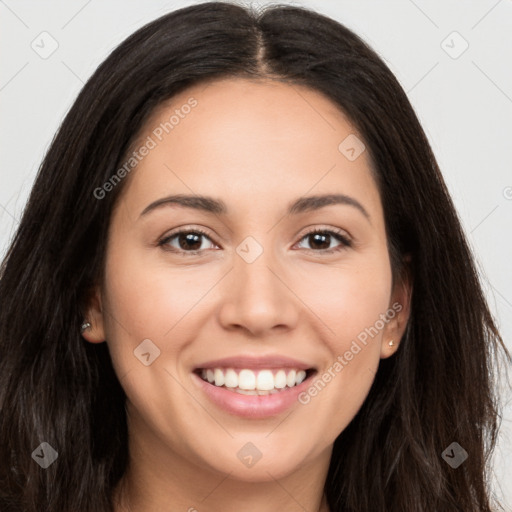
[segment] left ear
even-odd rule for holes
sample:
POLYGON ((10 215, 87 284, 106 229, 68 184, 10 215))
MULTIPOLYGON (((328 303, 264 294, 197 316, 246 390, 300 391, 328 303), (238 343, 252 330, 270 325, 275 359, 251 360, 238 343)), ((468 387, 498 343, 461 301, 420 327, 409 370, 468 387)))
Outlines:
POLYGON ((394 284, 388 311, 385 313, 388 320, 383 330, 383 335, 381 343, 381 359, 388 358, 396 352, 399 346, 405 331, 410 314, 412 291, 413 284, 410 269, 410 263, 411 259, 408 255, 404 262, 405 268, 394 284))

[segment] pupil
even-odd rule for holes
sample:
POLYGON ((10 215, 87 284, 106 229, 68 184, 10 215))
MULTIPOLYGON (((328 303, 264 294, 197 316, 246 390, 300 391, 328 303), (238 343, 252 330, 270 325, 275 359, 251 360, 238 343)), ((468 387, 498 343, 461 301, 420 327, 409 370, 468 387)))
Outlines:
POLYGON ((316 244, 319 240, 320 238, 320 244, 322 239, 324 240, 323 245, 326 245, 326 247, 321 247, 324 248, 328 248, 330 244, 327 242, 324 241, 330 237, 330 235, 326 235, 317 233, 312 235, 311 235, 315 241, 316 244))
POLYGON ((189 233, 188 234, 180 236, 180 247, 183 249, 190 249, 194 250, 199 249, 201 244, 200 240, 201 234, 189 233), (194 243, 199 245, 199 247, 193 247, 194 243), (187 240, 183 243, 181 243, 183 240, 184 237, 187 240))

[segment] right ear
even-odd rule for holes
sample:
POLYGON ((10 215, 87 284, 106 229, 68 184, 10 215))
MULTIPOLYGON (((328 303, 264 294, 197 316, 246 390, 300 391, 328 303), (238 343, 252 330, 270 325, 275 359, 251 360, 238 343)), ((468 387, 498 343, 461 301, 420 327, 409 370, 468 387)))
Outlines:
POLYGON ((94 286, 90 291, 86 303, 86 311, 84 321, 89 323, 92 325, 81 332, 82 336, 90 343, 100 343, 105 341, 104 320, 102 306, 100 286, 94 286))

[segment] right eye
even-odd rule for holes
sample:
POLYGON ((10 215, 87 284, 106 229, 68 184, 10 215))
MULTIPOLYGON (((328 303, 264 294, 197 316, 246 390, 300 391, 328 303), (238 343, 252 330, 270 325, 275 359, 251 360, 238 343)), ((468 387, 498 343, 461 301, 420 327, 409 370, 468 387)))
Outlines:
POLYGON ((193 229, 183 229, 167 235, 158 242, 158 246, 160 246, 165 250, 176 252, 182 255, 196 255, 206 249, 202 248, 202 238, 206 238, 211 241, 211 240, 207 233, 199 229, 195 228, 193 229), (172 244, 176 239, 178 247, 172 244))

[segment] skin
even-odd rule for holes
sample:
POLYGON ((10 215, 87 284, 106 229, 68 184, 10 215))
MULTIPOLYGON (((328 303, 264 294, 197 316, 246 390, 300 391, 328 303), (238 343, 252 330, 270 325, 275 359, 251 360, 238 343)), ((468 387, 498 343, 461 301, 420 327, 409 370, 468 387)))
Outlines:
POLYGON ((337 149, 341 141, 357 131, 330 100, 311 89, 270 80, 251 81, 236 77, 189 88, 156 110, 139 137, 140 142, 193 96, 198 103, 132 171, 111 219, 104 282, 95 290, 87 316, 93 327, 83 334, 90 343, 108 342, 116 373, 127 395, 130 467, 117 491, 118 511, 154 512, 168 510, 224 512, 328 511, 322 492, 334 441, 358 412, 368 393, 381 360, 396 352, 408 318, 410 287, 406 282, 393 286, 381 200, 372 173, 368 150, 351 162, 337 149), (396 301, 403 307, 308 404, 296 403, 281 415, 263 419, 248 419, 229 414, 212 403, 192 380, 191 371, 201 362, 228 356, 280 354, 310 362, 323 375, 348 349, 360 333, 374 324, 396 301), (208 195, 224 201, 230 212, 218 215, 169 204, 140 216, 149 203, 176 193, 208 195), (337 204, 295 215, 286 215, 287 205, 300 196, 341 193, 360 201, 370 218, 351 205, 337 204), (178 236, 167 243, 168 251, 157 242, 178 228, 202 228, 208 235, 198 240, 199 254, 187 254, 178 236), (134 349, 146 338, 159 348, 161 354, 147 367, 134 356, 134 349), (257 241, 264 252, 250 264, 235 251, 248 235, 257 241), (348 248, 332 236, 322 243, 305 234, 315 229, 339 230, 354 243, 348 248), (241 463, 236 454, 249 441, 263 454, 260 460, 250 468, 241 463), (329 255, 325 249, 342 247, 329 255))

